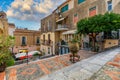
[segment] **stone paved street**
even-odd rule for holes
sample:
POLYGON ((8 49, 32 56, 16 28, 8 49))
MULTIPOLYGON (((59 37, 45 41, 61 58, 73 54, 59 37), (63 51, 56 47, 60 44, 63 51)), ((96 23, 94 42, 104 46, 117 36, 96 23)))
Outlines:
POLYGON ((117 55, 116 55, 114 59, 109 62, 104 66, 103 67, 103 68, 98 71, 90 80, 120 80, 120 54, 119 54, 117 55))
MULTIPOLYGON (((119 75, 118 75, 120 71, 118 68, 120 67, 119 63, 115 64, 114 62, 114 64, 112 63, 107 63, 107 62, 111 61, 116 55, 118 56, 120 52, 120 48, 116 48, 116 49, 109 50, 104 52, 102 52, 91 57, 86 59, 82 60, 79 62, 75 64, 62 69, 51 74, 49 74, 45 76, 44 76, 38 80, 90 80, 90 79, 94 74, 96 74, 96 75, 97 76, 94 78, 91 79, 92 80, 97 80, 96 78, 96 77, 98 77, 102 77, 97 79, 100 80, 120 80, 119 77, 119 75), (109 69, 106 71, 106 67, 105 70, 105 74, 107 75, 112 75, 112 77, 113 77, 115 78, 111 78, 108 76, 106 76, 110 78, 104 79, 104 77, 99 76, 96 73, 103 67, 106 63, 108 64, 111 65, 111 64, 118 67, 115 69, 111 69, 114 71, 112 72, 108 71, 109 69), (114 77, 113 74, 113 73, 117 75, 117 79, 115 75, 114 77)), ((119 57, 117 57, 117 60, 115 57, 115 61, 119 62, 119 57)), ((100 74, 103 76, 105 75, 102 73, 100 74)), ((108 67, 111 68, 110 66, 108 67)))
POLYGON ((32 62, 31 62, 27 65, 28 64, 23 64, 7 68, 5 73, 1 73, 0 76, 0 80, 4 80, 4 76, 6 76, 6 80, 120 80, 120 53, 120 48, 115 48, 117 49, 114 49, 99 53, 98 54, 83 50, 79 51, 79 55, 81 55, 81 61, 74 64, 72 64, 69 60, 69 54, 67 54, 60 56, 56 56, 49 58, 36 61, 32 62))
MULTIPOLYGON (((7 68, 6 71, 6 80, 39 80, 39 78, 52 73, 53 72, 57 71, 72 64, 69 60, 69 54, 65 54, 65 55, 50 57, 52 58, 42 59, 37 61, 31 62, 29 62, 28 66, 26 63, 24 64, 19 65, 7 68)), ((81 60, 89 57, 93 55, 95 55, 95 54, 89 51, 86 51, 82 50, 80 51, 79 52, 80 57, 81 55, 81 60)), ((2 77, 0 80, 3 80, 2 77)))

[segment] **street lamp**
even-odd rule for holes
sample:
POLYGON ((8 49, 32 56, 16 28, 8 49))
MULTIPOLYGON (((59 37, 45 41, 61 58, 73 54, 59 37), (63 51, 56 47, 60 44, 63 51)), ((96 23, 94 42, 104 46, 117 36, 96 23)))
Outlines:
POLYGON ((27 65, 29 61, 28 60, 28 49, 26 49, 25 52, 26 52, 27 60, 27 65))

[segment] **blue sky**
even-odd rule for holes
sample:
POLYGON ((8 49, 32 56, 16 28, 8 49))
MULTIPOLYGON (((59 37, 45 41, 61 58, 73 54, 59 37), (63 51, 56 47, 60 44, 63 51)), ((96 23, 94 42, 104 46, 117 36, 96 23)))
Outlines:
POLYGON ((40 20, 51 13, 56 7, 65 1, 66 0, 0 0, 0 11, 2 11, 6 12, 8 19, 8 20, 10 23, 14 23, 16 26, 16 27, 23 28, 27 28, 33 30, 38 30, 40 27, 40 20))

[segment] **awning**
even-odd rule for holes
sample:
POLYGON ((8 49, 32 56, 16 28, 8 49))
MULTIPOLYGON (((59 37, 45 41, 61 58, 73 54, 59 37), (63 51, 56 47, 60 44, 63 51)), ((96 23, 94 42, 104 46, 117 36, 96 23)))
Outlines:
POLYGON ((62 33, 63 35, 68 34, 75 34, 76 32, 76 30, 70 30, 62 33))
POLYGON ((56 29, 56 31, 65 31, 69 29, 67 28, 60 28, 56 29))
POLYGON ((61 18, 56 21, 57 22, 59 22, 65 19, 66 18, 61 18))

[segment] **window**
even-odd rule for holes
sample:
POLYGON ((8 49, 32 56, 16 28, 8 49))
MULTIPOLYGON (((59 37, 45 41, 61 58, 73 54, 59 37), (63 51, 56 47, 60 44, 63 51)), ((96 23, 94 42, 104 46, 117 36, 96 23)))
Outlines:
POLYGON ((79 4, 85 1, 86 0, 78 0, 78 4, 79 4))
POLYGON ((119 31, 111 31, 109 32, 104 32, 104 39, 119 39, 119 31))
POLYGON ((108 11, 112 11, 112 1, 109 1, 107 2, 108 6, 108 11))
POLYGON ((74 24, 76 24, 78 21, 78 15, 79 14, 75 13, 73 19, 74 24))
POLYGON ((50 54, 50 48, 48 48, 48 54, 50 54))
POLYGON ((26 37, 22 37, 22 45, 26 45, 26 37))
POLYGON ((43 43, 45 43, 45 35, 43 35, 43 43))
POLYGON ((50 21, 48 21, 48 30, 50 30, 50 21))
POLYGON ((61 11, 62 13, 68 10, 68 4, 66 5, 62 8, 61 7, 61 11))
POLYGON ((44 27, 44 31, 47 31, 45 29, 45 25, 44 27))
POLYGON ((48 43, 49 45, 51 40, 50 39, 50 34, 48 34, 48 43))
POLYGON ((89 16, 93 16, 96 15, 96 6, 95 6, 89 9, 89 16))
POLYGON ((36 44, 40 44, 40 39, 41 38, 37 37, 36 42, 36 44))

